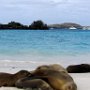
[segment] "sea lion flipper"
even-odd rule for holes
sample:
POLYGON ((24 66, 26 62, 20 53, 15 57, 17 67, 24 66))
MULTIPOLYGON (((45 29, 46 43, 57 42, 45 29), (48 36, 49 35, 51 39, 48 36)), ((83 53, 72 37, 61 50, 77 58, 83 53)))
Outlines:
POLYGON ((42 90, 53 90, 49 84, 43 80, 41 79, 29 79, 25 78, 27 79, 24 78, 19 80, 18 80, 15 85, 16 87, 21 88, 34 88, 35 90, 35 88, 39 89, 40 88, 42 90))

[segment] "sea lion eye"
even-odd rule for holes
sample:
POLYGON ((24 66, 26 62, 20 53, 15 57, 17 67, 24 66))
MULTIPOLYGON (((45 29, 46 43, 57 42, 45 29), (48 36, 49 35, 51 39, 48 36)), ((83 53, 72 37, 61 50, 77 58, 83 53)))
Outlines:
POLYGON ((72 87, 70 86, 68 86, 66 90, 72 90, 72 87))

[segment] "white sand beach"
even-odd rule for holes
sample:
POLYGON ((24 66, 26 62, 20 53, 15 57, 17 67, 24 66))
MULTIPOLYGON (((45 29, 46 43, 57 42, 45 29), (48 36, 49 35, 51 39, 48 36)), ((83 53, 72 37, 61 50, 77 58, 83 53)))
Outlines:
MULTIPOLYGON (((13 62, 13 63, 8 61, 7 63, 3 62, 0 62, 0 72, 4 72, 15 73, 20 70, 22 69, 29 70, 35 69, 35 66, 36 68, 39 64, 38 65, 35 63, 34 63, 31 65, 30 61, 29 63, 27 62, 21 62, 23 63, 20 62, 16 63, 18 62, 13 62)), ((73 78, 75 82, 77 85, 78 89, 76 90, 90 90, 90 73, 79 73, 81 74, 77 73, 74 73, 70 74, 73 78)), ((15 88, 13 87, 1 87, 0 90, 24 90, 22 89, 15 88)))
POLYGON ((75 73, 71 74, 71 76, 72 76, 74 80, 77 85, 78 89, 76 90, 90 90, 90 73, 86 73, 76 74, 77 73, 73 74, 75 73))

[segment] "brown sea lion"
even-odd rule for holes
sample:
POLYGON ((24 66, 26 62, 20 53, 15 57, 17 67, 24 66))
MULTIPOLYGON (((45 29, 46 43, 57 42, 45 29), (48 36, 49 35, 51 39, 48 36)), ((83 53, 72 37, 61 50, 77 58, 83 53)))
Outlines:
POLYGON ((15 86, 19 88, 21 88, 28 89, 26 88, 31 89, 35 89, 39 90, 37 89, 44 90, 53 90, 49 84, 45 81, 41 79, 34 77, 28 77, 20 79, 16 82, 15 86))
POLYGON ((16 86, 19 87, 26 87, 26 89, 29 85, 30 88, 36 87, 37 88, 41 88, 41 90, 43 90, 42 86, 44 85, 46 90, 52 90, 52 88, 56 90, 77 90, 77 88, 76 84, 75 84, 73 79, 72 78, 66 71, 62 66, 62 69, 59 65, 55 64, 52 64, 54 65, 44 65, 40 66, 35 70, 31 72, 33 74, 31 76, 20 80, 19 79, 17 83, 16 81, 16 86), (41 85, 37 85, 40 84, 41 83, 41 85), (47 88, 48 85, 49 88, 47 88))
POLYGON ((77 65, 71 65, 66 68, 69 73, 85 73, 90 72, 90 64, 79 64, 77 65))
POLYGON ((37 67, 36 69, 45 69, 54 70, 62 72, 68 73, 66 69, 60 65, 58 64, 51 64, 49 65, 42 65, 37 67))
MULTIPOLYGON (((16 82, 16 86, 19 87, 24 88, 22 87, 29 88, 33 88, 34 85, 34 89, 36 87, 37 88, 41 88, 42 90, 44 84, 44 89, 48 90, 52 90, 51 86, 46 82, 48 80, 45 78, 43 78, 39 76, 40 77, 35 76, 33 77, 28 77, 17 81, 19 82, 16 82), (45 82, 45 80, 46 80, 46 81, 45 82), (42 85, 39 85, 40 84, 42 85)), ((42 69, 47 70, 54 70, 59 71, 63 73, 63 72, 66 73, 68 72, 60 65, 58 64, 51 64, 49 65, 42 65, 37 67, 36 70, 44 70, 42 69)), ((34 72, 33 70, 32 72, 34 72)))
POLYGON ((26 70, 20 70, 20 71, 14 74, 6 73, 0 73, 0 86, 15 86, 15 84, 18 79, 26 77, 30 75, 30 72, 26 70))
POLYGON ((75 84, 73 79, 72 78, 69 74, 54 70, 48 69, 36 69, 32 74, 37 77, 41 79, 47 81, 45 82, 49 83, 52 88, 56 90, 77 90, 77 88, 76 84, 75 84))

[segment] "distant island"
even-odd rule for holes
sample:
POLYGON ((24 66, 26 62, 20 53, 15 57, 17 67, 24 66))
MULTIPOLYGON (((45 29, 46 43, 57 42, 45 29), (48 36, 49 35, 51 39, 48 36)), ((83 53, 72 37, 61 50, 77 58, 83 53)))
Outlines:
POLYGON ((0 30, 4 30, 7 29, 11 30, 14 29, 27 30, 43 30, 56 29, 77 29, 90 30, 90 26, 83 26, 79 24, 75 23, 68 23, 56 24, 52 24, 48 25, 46 24, 41 20, 36 20, 38 21, 34 21, 30 24, 32 25, 24 25, 18 22, 12 21, 7 24, 0 24, 0 30))
POLYGON ((50 28, 60 29, 58 28, 62 29, 82 29, 84 27, 80 25, 75 23, 63 23, 61 24, 54 24, 48 25, 49 27, 50 28))

